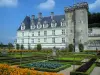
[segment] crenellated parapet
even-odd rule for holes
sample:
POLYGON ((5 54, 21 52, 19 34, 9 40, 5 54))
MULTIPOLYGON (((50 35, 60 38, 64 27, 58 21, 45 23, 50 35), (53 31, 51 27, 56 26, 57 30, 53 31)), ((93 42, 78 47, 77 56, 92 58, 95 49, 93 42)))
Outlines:
POLYGON ((79 9, 84 8, 88 9, 88 3, 87 2, 84 2, 80 3, 74 4, 73 8, 74 6, 74 9, 79 9))
POLYGON ((71 12, 77 9, 80 9, 84 8, 88 9, 88 3, 86 2, 81 2, 83 3, 79 3, 72 5, 74 6, 65 7, 65 12, 71 12))

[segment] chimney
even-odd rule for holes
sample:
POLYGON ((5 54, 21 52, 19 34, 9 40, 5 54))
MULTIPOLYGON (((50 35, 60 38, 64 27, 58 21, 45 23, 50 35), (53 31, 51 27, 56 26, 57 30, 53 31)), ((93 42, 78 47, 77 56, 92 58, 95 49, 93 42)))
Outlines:
POLYGON ((40 13, 42 12, 38 13, 38 20, 40 21, 42 17, 42 13, 40 13))
POLYGON ((32 15, 31 18, 32 20, 35 19, 35 15, 32 15))
POLYGON ((51 18, 53 21, 54 17, 54 12, 51 12, 51 18))

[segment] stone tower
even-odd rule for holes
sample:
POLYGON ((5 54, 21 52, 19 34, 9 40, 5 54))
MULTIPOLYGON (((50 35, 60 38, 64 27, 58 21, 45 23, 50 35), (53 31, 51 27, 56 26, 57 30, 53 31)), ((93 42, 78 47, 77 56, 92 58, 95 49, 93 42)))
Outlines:
POLYGON ((68 41, 69 39, 68 44, 73 44, 74 34, 75 34, 75 52, 79 52, 79 50, 78 46, 80 43, 84 45, 84 49, 86 50, 87 49, 86 45, 87 47, 88 35, 88 3, 84 2, 80 3, 78 3, 73 6, 74 7, 65 8, 65 18, 67 22, 68 36, 68 41), (75 28, 75 32, 74 31, 75 28))

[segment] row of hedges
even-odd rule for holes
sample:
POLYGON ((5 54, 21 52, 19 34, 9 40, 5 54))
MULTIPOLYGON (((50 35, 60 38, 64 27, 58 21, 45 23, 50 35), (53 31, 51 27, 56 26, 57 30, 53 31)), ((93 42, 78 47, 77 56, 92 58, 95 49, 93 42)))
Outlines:
POLYGON ((90 61, 84 64, 75 70, 70 73, 70 75, 89 75, 96 65, 94 62, 96 61, 96 58, 92 58, 91 60, 90 58, 90 61))

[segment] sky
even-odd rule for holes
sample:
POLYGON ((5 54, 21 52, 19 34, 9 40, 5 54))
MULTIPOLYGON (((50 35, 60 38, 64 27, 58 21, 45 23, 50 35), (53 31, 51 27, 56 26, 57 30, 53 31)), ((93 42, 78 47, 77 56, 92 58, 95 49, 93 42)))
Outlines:
POLYGON ((13 43, 16 38, 17 29, 18 29, 25 17, 26 16, 30 16, 31 18, 31 15, 35 15, 37 18, 38 13, 41 12, 42 12, 43 16, 50 16, 50 12, 55 12, 53 13, 57 15, 62 14, 64 14, 64 7, 70 6, 74 4, 75 3, 84 1, 89 3, 89 11, 93 13, 94 12, 100 12, 100 0, 0 0, 0 42, 5 43, 3 44, 8 44, 9 42, 13 43))

